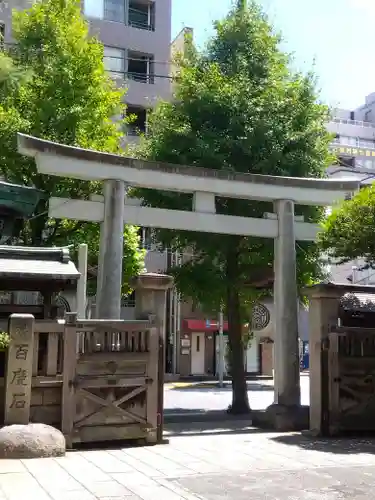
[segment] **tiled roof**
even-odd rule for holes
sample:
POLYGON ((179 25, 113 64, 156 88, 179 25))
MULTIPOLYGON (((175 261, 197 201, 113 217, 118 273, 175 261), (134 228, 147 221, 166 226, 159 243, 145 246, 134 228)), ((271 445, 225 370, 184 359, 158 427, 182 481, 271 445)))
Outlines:
POLYGON ((0 246, 0 278, 32 278, 37 279, 39 278, 61 280, 77 280, 80 274, 71 260, 68 248, 40 248, 7 246, 0 246))

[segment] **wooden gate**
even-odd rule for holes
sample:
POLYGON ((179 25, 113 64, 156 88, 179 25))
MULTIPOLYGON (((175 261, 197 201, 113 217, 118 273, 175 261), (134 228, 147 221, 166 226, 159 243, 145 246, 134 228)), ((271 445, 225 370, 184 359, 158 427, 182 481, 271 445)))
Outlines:
POLYGON ((62 405, 62 430, 67 440, 68 445, 79 442, 92 442, 133 439, 145 439, 149 442, 156 442, 159 422, 158 393, 162 389, 158 374, 159 332, 155 324, 147 321, 121 321, 86 320, 75 323, 67 323, 64 338, 64 359, 62 405))
POLYGON ((347 431, 375 431, 375 329, 350 327, 335 327, 326 340, 322 342, 322 428, 324 433, 331 435, 347 431))

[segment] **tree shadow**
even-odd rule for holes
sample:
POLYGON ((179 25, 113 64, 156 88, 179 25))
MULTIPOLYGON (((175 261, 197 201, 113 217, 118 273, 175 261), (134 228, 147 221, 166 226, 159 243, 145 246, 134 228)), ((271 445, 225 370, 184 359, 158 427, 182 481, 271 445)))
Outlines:
POLYGON ((165 436, 168 438, 179 436, 188 437, 197 436, 228 435, 255 434, 269 432, 258 428, 252 427, 251 416, 246 420, 243 415, 241 420, 230 420, 223 422, 188 422, 168 424, 165 425, 165 436))
MULTIPOLYGON (((232 385, 227 383, 222 387, 217 384, 203 384, 198 383, 198 384, 186 386, 176 386, 168 388, 168 391, 189 392, 212 393, 212 392, 225 393, 232 391, 232 385)), ((274 385, 272 384, 251 383, 247 383, 247 387, 248 391, 254 392, 261 391, 274 391, 274 385)))
POLYGON ((307 432, 302 433, 273 436, 271 439, 278 443, 292 446, 296 446, 304 450, 315 451, 334 454, 361 454, 365 453, 370 454, 375 454, 375 435, 363 435, 357 436, 349 435, 338 437, 327 438, 321 437, 310 437, 307 432))
POLYGON ((227 411, 227 409, 211 410, 200 408, 202 409, 190 409, 180 408, 164 408, 164 423, 167 424, 183 423, 188 422, 188 423, 205 422, 221 422, 229 420, 237 420, 242 419, 243 421, 244 415, 240 416, 230 415, 227 411), (194 418, 194 421, 191 419, 194 418))

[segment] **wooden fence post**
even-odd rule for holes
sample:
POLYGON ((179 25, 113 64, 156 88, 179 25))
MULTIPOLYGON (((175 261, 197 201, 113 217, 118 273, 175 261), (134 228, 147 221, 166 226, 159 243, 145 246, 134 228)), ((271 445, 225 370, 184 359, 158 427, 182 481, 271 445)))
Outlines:
MULTIPOLYGON (((159 370, 159 345, 160 339, 158 329, 155 325, 155 321, 153 321, 153 326, 150 327, 149 334, 149 350, 150 356, 147 371, 148 384, 146 408, 147 408, 147 422, 152 425, 152 431, 148 432, 147 441, 150 445, 161 441, 160 432, 160 421, 161 415, 159 409, 159 394, 160 386, 159 379, 160 381, 159 370)), ((150 317, 151 321, 154 318, 150 317)))
POLYGON ((10 343, 8 353, 5 392, 5 404, 4 421, 6 425, 18 424, 25 425, 29 424, 31 399, 33 356, 34 324, 34 316, 30 314, 13 314, 10 316, 9 329, 10 343))
POLYGON ((77 317, 76 313, 66 314, 66 323, 64 332, 63 347, 63 376, 62 399, 62 408, 61 428, 66 440, 66 444, 68 448, 72 448, 72 443, 74 420, 76 411, 75 404, 75 390, 74 383, 77 361, 77 334, 76 323, 77 317))
POLYGON ((163 441, 164 397, 164 378, 165 368, 166 322, 166 306, 167 290, 173 286, 173 278, 168 275, 149 273, 143 273, 133 279, 132 284, 136 290, 136 311, 137 319, 149 319, 150 315, 155 316, 159 333, 159 349, 158 372, 158 419, 157 442, 163 441))

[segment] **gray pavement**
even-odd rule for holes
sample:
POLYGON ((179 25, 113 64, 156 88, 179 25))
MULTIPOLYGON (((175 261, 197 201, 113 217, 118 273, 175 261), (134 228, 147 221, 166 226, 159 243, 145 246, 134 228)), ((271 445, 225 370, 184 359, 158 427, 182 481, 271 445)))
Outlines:
POLYGON ((159 446, 70 452, 66 457, 56 459, 0 460, 0 500, 17 500, 226 500, 362 500, 375 498, 375 441, 370 439, 313 439, 296 434, 262 433, 255 429, 243 427, 238 423, 219 427, 193 425, 183 436, 177 425, 169 427, 170 442, 159 446))
MULTIPOLYGON (((206 412, 209 411, 226 410, 231 403, 232 394, 230 384, 224 388, 214 387, 209 383, 176 383, 166 384, 165 390, 164 403, 165 413, 185 412, 194 410, 198 412, 202 411, 206 412)), ((255 410, 263 410, 273 403, 274 396, 272 380, 253 380, 248 382, 248 393, 251 408, 255 410)), ((309 404, 309 378, 308 374, 301 374, 301 402, 304 406, 309 404)))

